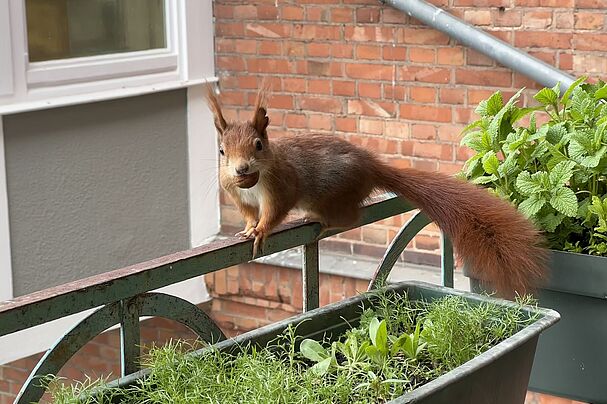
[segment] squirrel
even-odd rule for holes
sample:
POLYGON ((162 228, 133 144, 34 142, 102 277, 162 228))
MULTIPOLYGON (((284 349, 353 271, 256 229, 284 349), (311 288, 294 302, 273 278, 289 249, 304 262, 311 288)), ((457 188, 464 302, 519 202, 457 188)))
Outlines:
POLYGON ((320 222, 323 229, 352 227, 359 220, 363 203, 375 190, 392 192, 409 201, 431 218, 452 241, 456 251, 467 267, 481 279, 488 280, 500 295, 512 296, 515 292, 524 293, 545 276, 547 254, 540 232, 514 206, 476 185, 439 172, 428 172, 410 168, 394 168, 383 161, 374 153, 335 136, 323 135, 287 136, 270 140, 267 131, 269 120, 266 107, 267 90, 262 88, 258 93, 252 120, 245 122, 229 122, 224 119, 220 105, 213 88, 208 84, 206 97, 219 137, 221 159, 220 182, 246 221, 246 228, 235 235, 242 238, 254 238, 253 259, 269 233, 295 208, 303 211, 307 219, 320 222))

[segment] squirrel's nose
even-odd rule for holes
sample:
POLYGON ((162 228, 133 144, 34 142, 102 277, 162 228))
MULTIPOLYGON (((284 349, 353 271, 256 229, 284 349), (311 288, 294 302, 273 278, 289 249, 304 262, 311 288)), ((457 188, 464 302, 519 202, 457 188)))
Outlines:
POLYGON ((249 165, 246 163, 244 163, 236 167, 236 172, 238 175, 242 175, 247 174, 247 173, 249 170, 249 165))

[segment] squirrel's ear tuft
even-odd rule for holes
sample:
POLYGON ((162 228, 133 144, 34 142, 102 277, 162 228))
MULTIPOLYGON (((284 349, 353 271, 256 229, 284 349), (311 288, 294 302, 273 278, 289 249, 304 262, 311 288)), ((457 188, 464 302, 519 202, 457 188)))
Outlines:
POLYGON ((256 109, 254 117, 252 123, 254 127, 259 134, 263 136, 267 136, 266 129, 269 124, 269 120, 266 109, 264 107, 260 107, 256 109))
POLYGON ((257 97, 255 104, 255 110, 253 119, 252 123, 254 127, 261 136, 266 136, 266 129, 269 124, 269 119, 267 115, 267 111, 266 107, 267 103, 267 95, 269 88, 269 81, 266 79, 264 79, 257 97))
POLYGON ((217 129, 220 137, 227 128, 227 123, 222 114, 220 105, 218 100, 216 96, 214 86, 210 83, 206 83, 206 91, 205 95, 207 103, 214 117, 214 124, 217 129))

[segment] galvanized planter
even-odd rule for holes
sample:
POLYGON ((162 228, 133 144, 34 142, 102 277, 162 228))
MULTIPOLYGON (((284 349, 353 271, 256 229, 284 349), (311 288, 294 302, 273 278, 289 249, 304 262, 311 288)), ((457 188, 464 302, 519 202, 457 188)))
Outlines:
MULTIPOLYGON (((607 403, 607 384, 603 382, 607 373, 607 299, 607 258, 557 251, 553 251, 551 263, 551 275, 548 281, 537 293, 540 306, 552 308, 561 314, 561 322, 540 337, 530 381, 530 390, 561 396, 592 403, 607 403)), ((470 278, 471 289, 477 292, 492 289, 477 279, 470 278)))
MULTIPOLYGON (((518 333, 465 364, 421 387, 390 402, 393 403, 412 403, 435 404, 443 403, 474 404, 484 403, 501 404, 511 404, 524 403, 528 382, 538 337, 542 331, 558 321, 560 315, 552 310, 528 308, 527 313, 540 313, 538 320, 518 333)), ((359 296, 329 305, 241 335, 232 340, 226 340, 215 345, 221 349, 230 349, 242 344, 252 343, 261 346, 265 345, 289 326, 298 324, 297 334, 306 338, 322 339, 324 335, 338 335, 357 323, 361 313, 361 303, 372 304, 366 296, 359 296)), ((504 306, 512 305, 513 303, 420 282, 405 282, 390 287, 398 294, 407 293, 411 300, 432 300, 448 295, 458 295, 473 303, 492 301, 504 306)), ((136 382, 138 377, 145 377, 145 370, 118 381, 121 386, 136 382)))

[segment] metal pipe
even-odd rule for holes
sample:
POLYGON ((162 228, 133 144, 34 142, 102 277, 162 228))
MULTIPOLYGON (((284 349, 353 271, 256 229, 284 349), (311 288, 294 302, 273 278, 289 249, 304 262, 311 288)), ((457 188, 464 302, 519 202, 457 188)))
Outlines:
POLYGON ((379 0, 384 4, 389 5, 421 21, 425 24, 442 32, 463 44, 495 60, 500 64, 520 73, 545 86, 552 87, 559 81, 562 93, 574 82, 575 78, 548 64, 496 38, 489 34, 470 25, 439 8, 422 0, 379 0))

